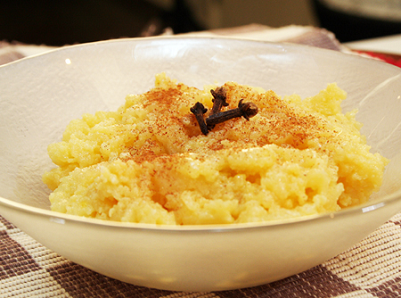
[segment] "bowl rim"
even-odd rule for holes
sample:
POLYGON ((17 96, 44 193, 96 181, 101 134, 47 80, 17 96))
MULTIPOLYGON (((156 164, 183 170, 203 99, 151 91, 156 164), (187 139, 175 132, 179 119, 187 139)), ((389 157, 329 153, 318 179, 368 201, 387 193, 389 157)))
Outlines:
MULTIPOLYGON (((190 232, 230 232, 247 229, 257 229, 298 224, 324 220, 334 220, 339 217, 350 216, 354 214, 373 212, 388 205, 393 205, 396 201, 401 200, 401 189, 379 200, 369 201, 359 205, 337 211, 320 214, 307 215, 298 217, 260 222, 221 224, 195 225, 167 225, 144 223, 122 222, 105 220, 63 213, 32 206, 0 197, 0 207, 3 206, 22 212, 26 212, 35 215, 49 217, 50 221, 57 223, 71 222, 88 225, 102 226, 112 228, 117 228, 141 230, 179 232, 183 231, 190 232)), ((394 214, 401 211, 395 209, 394 214)))
POLYGON ((338 55, 342 57, 347 57, 350 59, 359 59, 370 62, 367 63, 377 63, 377 65, 384 65, 388 68, 392 68, 401 73, 400 67, 390 64, 375 58, 363 56, 350 50, 345 52, 324 48, 314 46, 306 44, 300 44, 284 41, 273 41, 249 39, 228 36, 198 35, 187 36, 183 35, 165 35, 161 36, 139 37, 127 37, 87 42, 79 44, 74 44, 57 47, 51 47, 46 51, 18 59, 2 65, 0 65, 0 69, 16 64, 34 59, 38 57, 45 56, 57 52, 68 51, 72 49, 105 45, 105 44, 126 43, 140 43, 160 41, 160 42, 173 41, 202 41, 206 42, 211 40, 218 41, 220 40, 226 42, 228 41, 244 43, 265 44, 274 47, 301 49, 307 50, 306 49, 318 52, 323 52, 330 53, 330 55, 338 55))
MULTIPOLYGON (((260 222, 221 224, 195 225, 164 225, 144 223, 122 222, 105 220, 62 213, 29 205, 11 200, 0 196, 0 207, 4 206, 8 208, 41 216, 49 217, 51 222, 62 223, 66 221, 77 223, 115 228, 180 232, 184 231, 191 232, 201 231, 204 232, 226 232, 247 229, 256 229, 304 223, 321 220, 333 219, 353 214, 371 212, 394 203, 401 198, 401 189, 378 199, 372 201, 368 201, 360 205, 355 206, 328 213, 309 215, 292 218, 260 222)), ((280 42, 259 40, 245 39, 227 36, 160 36, 135 38, 121 38, 89 42, 80 44, 68 45, 52 49, 1 65, 0 66, 0 71, 4 71, 4 69, 22 63, 58 52, 68 51, 75 48, 79 48, 103 45, 113 43, 127 42, 140 43, 158 41, 162 42, 190 40, 202 41, 206 42, 212 40, 216 41, 249 43, 258 44, 265 44, 274 47, 278 47, 290 49, 306 49, 318 52, 326 52, 333 56, 337 55, 351 59, 361 59, 369 63, 395 70, 401 75, 401 69, 398 67, 379 60, 369 58, 352 53, 346 53, 338 51, 301 44, 296 44, 288 42, 280 42)), ((396 210, 395 214, 401 210, 396 210)))

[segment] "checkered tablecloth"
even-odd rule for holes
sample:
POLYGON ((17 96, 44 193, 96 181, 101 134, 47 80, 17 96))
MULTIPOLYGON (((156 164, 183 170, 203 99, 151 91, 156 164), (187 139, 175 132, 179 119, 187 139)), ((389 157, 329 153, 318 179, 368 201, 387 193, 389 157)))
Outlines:
POLYGON ((340 298, 353 297, 385 297, 392 298, 401 297, 401 213, 391 219, 358 244, 334 258, 320 265, 302 273, 273 283, 251 288, 219 292, 193 293, 164 291, 131 285, 106 277, 74 263, 60 256, 37 242, 0 216, 0 297, 133 297, 149 297, 192 298, 199 297, 210 298, 214 297, 229 298, 262 297, 336 297, 340 298))
MULTIPOLYGON (((339 297, 344 298, 349 297, 401 297, 401 213, 395 216, 358 244, 334 258, 312 269, 276 282, 252 288, 219 292, 197 293, 173 292, 147 288, 127 284, 104 276, 76 264, 49 250, 0 216, 0 297, 146 297, 182 297, 186 298, 205 297, 239 298, 246 297, 339 297)), ((291 27, 272 30, 263 26, 253 25, 230 30, 198 33, 198 35, 229 35, 239 38, 274 41, 286 41, 338 50, 347 51, 335 39, 331 33, 324 30, 307 27, 291 27)), ((35 47, 13 43, 0 42, 0 65, 49 49, 45 46, 35 47)))

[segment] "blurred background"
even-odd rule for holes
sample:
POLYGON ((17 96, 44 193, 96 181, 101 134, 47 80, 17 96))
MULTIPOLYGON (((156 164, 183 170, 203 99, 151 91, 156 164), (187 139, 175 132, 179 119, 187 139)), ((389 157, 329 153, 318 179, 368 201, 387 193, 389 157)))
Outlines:
POLYGON ((401 33, 401 0, 35 0, 0 0, 0 41, 52 45, 57 46, 116 38, 157 35, 166 32, 182 33, 240 26, 255 23, 275 27, 280 27, 293 24, 298 25, 323 27, 333 32, 341 42, 351 41, 401 33))

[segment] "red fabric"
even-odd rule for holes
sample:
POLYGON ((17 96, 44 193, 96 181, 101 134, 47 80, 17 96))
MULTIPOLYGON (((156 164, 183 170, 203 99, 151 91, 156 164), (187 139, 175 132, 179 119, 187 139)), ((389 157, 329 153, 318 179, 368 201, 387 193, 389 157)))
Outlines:
POLYGON ((401 56, 392 54, 379 53, 375 52, 367 51, 359 51, 359 50, 356 52, 363 54, 379 59, 388 63, 396 66, 401 67, 401 56))

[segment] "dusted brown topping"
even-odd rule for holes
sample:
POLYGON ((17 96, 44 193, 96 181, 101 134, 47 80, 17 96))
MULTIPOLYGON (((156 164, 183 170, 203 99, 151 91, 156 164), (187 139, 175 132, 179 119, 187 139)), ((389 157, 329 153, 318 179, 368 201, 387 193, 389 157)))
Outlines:
POLYGON ((148 108, 150 106, 157 105, 159 110, 164 108, 165 109, 169 109, 172 105, 174 103, 174 99, 178 98, 183 94, 177 86, 176 88, 172 88, 167 90, 159 88, 156 88, 146 93, 146 99, 143 104, 144 108, 148 108))
MULTIPOLYGON (((210 150, 221 150, 229 147, 238 149, 262 146, 273 143, 282 146, 303 149, 310 139, 326 138, 324 119, 300 109, 277 97, 274 92, 259 93, 248 87, 229 82, 220 87, 213 90, 216 94, 203 103, 198 101, 203 92, 195 88, 174 84, 170 85, 168 89, 156 88, 141 96, 143 103, 142 107, 147 112, 147 118, 136 130, 137 140, 125 148, 130 153, 124 160, 131 159, 138 163, 149 162, 160 156, 170 156, 181 153, 190 152, 202 152, 210 150), (225 98, 224 101, 229 109, 212 114, 212 109, 223 94, 225 98), (214 135, 203 140, 201 146, 195 143, 200 133, 206 135, 212 131, 214 135), (244 120, 228 121, 233 117, 240 117, 244 120), (255 117, 250 121, 245 121, 251 117, 255 117), (207 112, 207 105, 209 105, 209 112, 207 112), (209 128, 217 126, 213 130, 209 128)), ((142 109, 140 105, 135 109, 142 109)), ((333 142, 332 138, 326 142, 333 142)))

